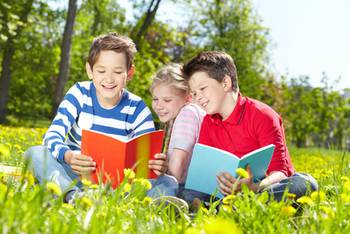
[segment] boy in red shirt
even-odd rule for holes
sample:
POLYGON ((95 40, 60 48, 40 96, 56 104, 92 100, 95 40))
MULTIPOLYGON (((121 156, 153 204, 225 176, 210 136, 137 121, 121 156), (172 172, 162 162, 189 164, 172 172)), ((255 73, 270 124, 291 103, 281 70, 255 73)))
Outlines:
POLYGON ((202 124, 199 139, 199 143, 204 144, 231 152, 238 156, 242 156, 256 149, 271 144, 275 144, 275 150, 265 178, 257 183, 250 178, 240 180, 237 187, 233 190, 236 180, 233 176, 226 172, 220 173, 217 177, 218 186, 220 191, 223 195, 228 195, 241 190, 241 184, 246 184, 249 189, 255 192, 266 191, 277 200, 281 200, 285 189, 288 188, 289 193, 295 194, 297 198, 304 195, 310 190, 316 190, 318 186, 314 178, 307 174, 295 173, 286 144, 285 136, 281 118, 274 110, 267 105, 258 101, 241 95, 239 91, 236 69, 233 59, 227 54, 223 52, 213 51, 200 53, 186 64, 183 68, 184 73, 189 81, 190 87, 192 91, 194 100, 207 112, 202 124))

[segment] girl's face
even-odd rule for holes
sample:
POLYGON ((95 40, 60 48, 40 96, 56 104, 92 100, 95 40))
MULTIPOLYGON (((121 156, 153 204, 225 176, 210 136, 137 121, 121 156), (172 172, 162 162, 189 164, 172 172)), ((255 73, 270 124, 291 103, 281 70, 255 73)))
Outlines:
POLYGON ((188 101, 189 97, 173 87, 169 85, 165 84, 161 84, 154 87, 152 94, 153 99, 152 100, 152 107, 155 112, 159 118, 161 122, 165 123, 175 119, 181 109, 188 101))

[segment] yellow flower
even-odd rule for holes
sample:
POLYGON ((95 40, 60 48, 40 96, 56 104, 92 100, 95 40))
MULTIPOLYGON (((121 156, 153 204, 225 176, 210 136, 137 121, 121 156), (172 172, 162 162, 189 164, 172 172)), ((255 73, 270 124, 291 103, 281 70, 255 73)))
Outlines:
POLYGON ((148 179, 138 178, 134 180, 135 183, 139 183, 145 188, 148 190, 150 190, 152 187, 152 185, 148 179))
POLYGON ((188 228, 185 232, 185 234, 202 234, 206 233, 202 230, 192 227, 188 228))
POLYGON ((81 181, 84 186, 89 187, 92 183, 90 180, 83 178, 81 181))
POLYGON ((344 203, 350 203, 350 196, 346 194, 342 193, 343 194, 340 194, 341 201, 344 203))
POLYGON ((287 198, 292 200, 295 199, 296 195, 296 194, 291 193, 287 193, 287 198))
POLYGON ((33 186, 35 182, 35 178, 34 177, 31 173, 27 173, 25 176, 26 181, 27 181, 29 187, 33 186))
POLYGON ((84 197, 81 198, 81 202, 82 206, 86 208, 90 208, 93 204, 93 202, 89 198, 84 196, 84 197))
POLYGON ((0 144, 0 156, 2 156, 6 158, 10 156, 10 150, 8 146, 4 144, 0 144))
POLYGON ((47 182, 46 187, 47 190, 53 194, 58 195, 56 196, 61 196, 62 194, 61 188, 55 183, 53 182, 47 182))
POLYGON ((123 188, 123 192, 126 193, 130 192, 132 187, 131 184, 127 183, 125 184, 124 184, 123 188))
POLYGON ((152 202, 152 198, 151 197, 147 197, 147 196, 143 199, 142 203, 146 206, 147 206, 152 202))
POLYGON ((107 216, 107 214, 106 213, 101 211, 102 212, 98 212, 96 215, 97 218, 99 219, 103 219, 104 220, 107 216))
POLYGON ((231 194, 233 195, 229 195, 223 198, 222 203, 226 205, 231 204, 232 204, 235 198, 235 195, 231 194))
POLYGON ((294 207, 290 206, 285 206, 283 207, 282 207, 281 211, 283 215, 285 215, 289 217, 293 216, 296 212, 296 209, 294 207))
POLYGON ((234 212, 233 211, 232 205, 223 204, 220 208, 224 211, 230 213, 234 212))
POLYGON ((313 201, 324 201, 326 198, 326 196, 324 192, 322 191, 315 191, 313 192, 312 192, 310 196, 313 201))
POLYGON ((245 169, 241 168, 237 168, 236 171, 236 175, 237 173, 240 177, 245 178, 249 178, 249 174, 245 169))
POLYGON ((61 205, 63 206, 62 207, 69 210, 73 210, 74 208, 71 204, 65 203, 61 205))
POLYGON ((335 216, 335 213, 332 209, 332 208, 324 206, 321 206, 320 209, 324 216, 324 218, 332 218, 332 220, 335 216))
POLYGON ((201 212, 206 215, 209 215, 209 210, 206 208, 202 206, 201 205, 200 210, 201 212))
POLYGON ((240 234, 244 233, 242 231, 236 223, 232 220, 220 218, 210 218, 208 222, 204 226, 205 233, 210 234, 240 234))
POLYGON ((91 184, 89 187, 89 188, 94 189, 98 189, 99 187, 99 185, 97 184, 91 184))
POLYGON ((349 182, 350 180, 348 176, 341 176, 342 183, 343 182, 349 182))
POLYGON ((135 174, 133 170, 129 168, 126 168, 123 170, 125 178, 129 179, 133 179, 135 178, 135 174))
POLYGON ((312 205, 314 204, 312 199, 310 197, 306 196, 303 196, 297 199, 297 201, 298 203, 303 204, 312 205))

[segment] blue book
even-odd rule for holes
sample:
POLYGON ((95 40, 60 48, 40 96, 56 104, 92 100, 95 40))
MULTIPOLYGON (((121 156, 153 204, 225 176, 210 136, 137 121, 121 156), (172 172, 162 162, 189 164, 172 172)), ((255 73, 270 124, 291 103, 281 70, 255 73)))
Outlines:
POLYGON ((202 192, 210 195, 214 195, 219 198, 224 197, 219 191, 216 179, 216 175, 224 171, 229 173, 236 178, 236 168, 244 168, 249 165, 255 181, 259 181, 264 178, 268 167, 270 163, 275 146, 271 144, 253 151, 240 158, 230 152, 209 146, 197 143, 194 148, 190 165, 188 171, 185 187, 186 189, 190 189, 202 192))

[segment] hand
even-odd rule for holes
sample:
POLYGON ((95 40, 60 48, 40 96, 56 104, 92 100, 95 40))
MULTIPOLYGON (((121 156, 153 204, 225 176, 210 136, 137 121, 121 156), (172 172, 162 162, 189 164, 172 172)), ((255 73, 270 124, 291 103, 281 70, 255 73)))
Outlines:
POLYGON ((155 159, 153 160, 149 160, 148 165, 149 168, 154 171, 156 175, 163 175, 168 169, 168 159, 166 155, 166 154, 161 153, 159 154, 155 154, 155 159))
POLYGON ((87 156, 71 151, 66 151, 64 158, 65 162, 67 162, 71 167, 74 172, 79 175, 88 174, 96 170, 96 164, 91 157, 87 156))
POLYGON ((226 172, 219 173, 217 176, 217 180, 219 187, 220 192, 224 195, 228 195, 239 192, 242 190, 242 185, 245 183, 249 190, 255 191, 254 192, 258 191, 259 187, 259 184, 253 182, 253 176, 249 166, 248 165, 247 169, 249 176, 248 178, 243 178, 238 180, 235 178, 230 174, 226 172))

